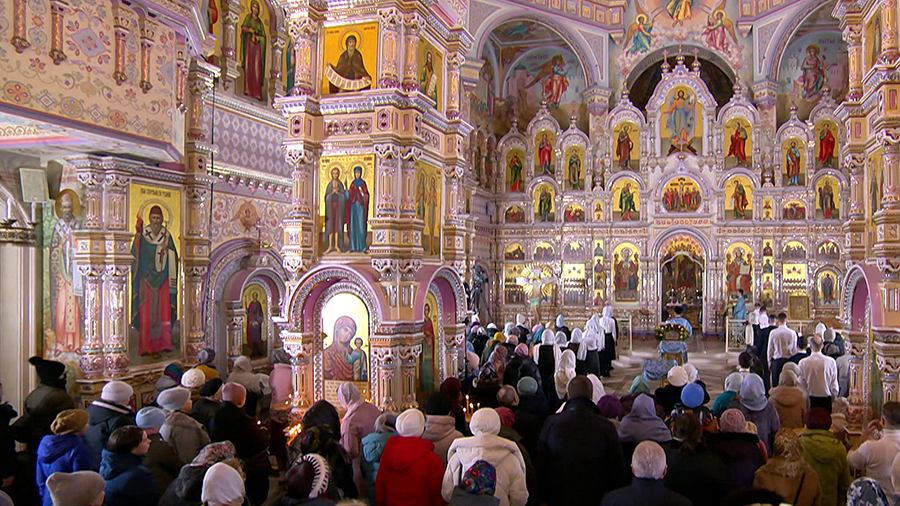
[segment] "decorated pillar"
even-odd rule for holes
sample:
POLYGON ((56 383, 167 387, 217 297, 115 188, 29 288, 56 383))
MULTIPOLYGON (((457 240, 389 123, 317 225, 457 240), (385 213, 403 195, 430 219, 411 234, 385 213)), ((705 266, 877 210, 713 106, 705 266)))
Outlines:
POLYGON ((380 26, 381 58, 380 73, 377 83, 378 88, 397 88, 400 84, 400 78, 398 74, 400 46, 400 30, 403 21, 401 12, 397 8, 393 7, 377 9, 380 26))
POLYGON ((244 332, 246 328, 246 310, 240 301, 229 301, 226 312, 226 327, 228 347, 229 367, 232 365, 234 360, 242 355, 242 351, 244 336, 244 332))
POLYGON ((102 230, 103 224, 102 203, 104 174, 100 168, 91 163, 91 159, 80 159, 75 161, 77 179, 82 185, 83 200, 85 208, 85 219, 81 228, 72 232, 77 245, 75 249, 75 263, 83 277, 84 305, 84 332, 81 345, 81 368, 87 378, 104 374, 105 362, 103 356, 102 315, 102 276, 105 270, 102 257, 105 250, 105 243, 102 230))
POLYGON ((370 352, 372 368, 376 376, 376 389, 372 397, 373 402, 382 410, 396 412, 400 410, 398 402, 400 396, 396 393, 399 389, 397 382, 399 357, 397 351, 389 346, 376 345, 370 339, 370 352))
POLYGON ((130 180, 130 172, 137 166, 111 164, 106 171, 104 180, 105 222, 107 241, 111 241, 115 246, 107 255, 106 265, 102 275, 104 304, 103 311, 103 335, 105 364, 107 375, 118 375, 127 372, 129 365, 127 345, 128 330, 127 309, 131 299, 127 292, 127 278, 132 266, 133 260, 130 250, 133 234, 127 230, 127 193, 130 180))
POLYGON ((69 4, 62 0, 51 0, 50 4, 51 10, 51 48, 49 55, 55 65, 59 65, 68 58, 64 52, 63 43, 64 15, 69 4))
POLYGON ((760 130, 763 139, 770 139, 770 142, 763 143, 760 151, 763 157, 761 180, 764 187, 770 187, 780 183, 775 176, 774 171, 775 162, 779 157, 774 141, 777 129, 776 112, 778 83, 770 80, 764 80, 753 84, 751 88, 754 96, 754 103, 760 112, 761 120, 760 130))
POLYGON ((401 410, 412 409, 419 407, 416 397, 418 382, 418 359, 422 352, 422 344, 414 344, 412 345, 402 345, 397 348, 401 372, 401 402, 399 406, 401 410))
POLYGON ((900 42, 898 38, 897 0, 882 0, 878 3, 881 9, 882 47, 881 54, 878 58, 878 63, 884 65, 891 66, 896 65, 898 58, 900 58, 900 42))
POLYGON ((113 78, 119 86, 128 79, 125 73, 126 45, 130 30, 130 18, 123 12, 125 9, 124 5, 119 2, 114 2, 113 6, 115 39, 115 47, 114 52, 115 70, 113 73, 113 78))
MULTIPOLYGON (((268 91, 268 96, 270 100, 285 95, 285 85, 281 68, 281 64, 270 65, 269 77, 267 85, 268 91)), ((284 51, 287 45, 287 40, 283 31, 279 31, 277 34, 273 34, 274 38, 272 45, 272 62, 284 62, 284 51)), ((288 50, 292 50, 290 47, 288 50)))
POLYGON ((150 20, 145 16, 139 17, 140 29, 140 42, 141 52, 140 79, 139 86, 144 94, 148 93, 153 86, 151 82, 151 75, 152 71, 151 66, 152 61, 151 53, 153 46, 155 33, 158 27, 156 22, 150 20))
POLYGON ((292 210, 289 218, 283 221, 284 237, 282 252, 284 266, 293 280, 297 280, 309 267, 312 261, 314 253, 314 245, 316 238, 315 209, 317 192, 316 187, 317 176, 316 175, 318 155, 309 150, 301 144, 293 146, 286 146, 286 157, 288 161, 294 168, 292 172, 292 210))
POLYGON ((896 349, 894 345, 884 343, 884 336, 876 333, 876 356, 875 356, 878 372, 881 376, 883 391, 883 403, 900 401, 900 350, 896 349))
POLYGON ((222 11, 221 54, 217 62, 223 73, 222 84, 224 90, 230 90, 240 74, 240 67, 236 50, 237 38, 237 28, 240 22, 241 5, 239 0, 222 0, 221 5, 222 11))
POLYGON ((869 357, 868 330, 864 332, 850 331, 845 333, 847 353, 850 353, 849 370, 849 384, 848 401, 850 406, 849 411, 848 421, 852 427, 862 428, 867 420, 867 401, 869 393, 869 357))
POLYGON ((313 365, 310 359, 314 344, 312 335, 294 331, 282 330, 280 336, 285 350, 291 357, 292 383, 292 407, 302 409, 313 405, 313 365))
POLYGON ((375 208, 375 215, 380 218, 405 217, 415 216, 416 211, 414 198, 414 194, 408 192, 415 192, 415 164, 418 157, 418 153, 408 153, 406 158, 401 160, 399 151, 393 141, 384 143, 376 143, 374 149, 376 156, 376 170, 378 177, 377 187, 382 189, 377 196, 375 208))
POLYGON ((900 326, 900 137, 896 137, 892 130, 885 129, 877 132, 876 136, 884 147, 883 154, 883 173, 884 179, 881 204, 882 209, 875 213, 876 241, 873 248, 876 264, 885 276, 879 283, 883 307, 881 326, 890 327, 900 326))
POLYGON ((13 0, 13 36, 11 42, 17 53, 22 53, 31 45, 27 39, 27 0, 13 0))
MULTIPOLYGON (((34 370, 24 359, 39 354, 39 341, 42 335, 41 328, 42 301, 41 294, 42 280, 41 276, 42 268, 38 251, 38 240, 35 228, 24 220, 15 221, 16 213, 7 213, 7 220, 0 221, 0 317, 0 321, 7 323, 0 335, 0 382, 5 390, 3 400, 20 409, 27 395, 36 385, 34 370)), ((7 210, 13 210, 13 203, 7 200, 7 210)))
POLYGON ((460 115, 461 72, 461 68, 465 62, 464 48, 459 49, 448 53, 446 61, 447 63, 447 87, 446 114, 449 119, 458 119, 460 115))
POLYGON ((864 73, 863 68, 863 59, 862 26, 857 22, 847 22, 842 31, 843 40, 847 43, 848 53, 848 69, 849 87, 846 99, 849 101, 857 101, 861 99, 863 95, 862 77, 864 73))
POLYGON ((464 345, 466 326, 464 323, 453 323, 444 325, 444 342, 446 353, 442 359, 444 363, 443 374, 440 380, 441 382, 450 377, 455 377, 459 369, 459 354, 464 345))
MULTIPOLYGON (((402 82, 403 91, 412 92, 419 90, 418 64, 417 59, 420 36, 419 32, 425 20, 417 12, 407 13, 404 19, 404 62, 402 82)), ((449 67, 448 69, 448 83, 449 81, 449 67)))
POLYGON ((290 12, 289 17, 286 21, 288 31, 293 42, 294 60, 294 88, 288 91, 290 95, 315 96, 316 69, 314 67, 316 41, 321 27, 321 16, 314 8, 302 11, 290 12))

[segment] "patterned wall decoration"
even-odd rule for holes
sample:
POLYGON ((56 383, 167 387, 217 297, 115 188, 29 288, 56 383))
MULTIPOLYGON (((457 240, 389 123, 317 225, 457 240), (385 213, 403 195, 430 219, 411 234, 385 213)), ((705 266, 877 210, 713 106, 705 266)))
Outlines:
MULTIPOLYGON (((284 153, 280 142, 272 142, 272 139, 281 139, 284 135, 283 128, 275 125, 264 123, 218 108, 215 112, 215 141, 218 151, 214 162, 232 165, 280 176, 290 177, 292 171, 284 158, 284 153)), ((207 113, 210 122, 212 113, 207 113)))
MULTIPOLYGON (((62 14, 62 44, 54 48, 49 36, 51 17, 50 0, 33 0, 28 3, 28 13, 32 24, 27 31, 28 47, 20 54, 6 44, 0 50, 0 102, 13 106, 98 126, 141 137, 180 145, 177 128, 173 128, 173 110, 175 103, 175 32, 168 27, 150 20, 139 20, 137 15, 124 7, 116 9, 132 26, 124 46, 125 55, 122 75, 116 75, 114 8, 109 0, 87 0, 70 4, 62 14), (150 67, 147 76, 141 76, 141 51, 139 26, 142 21, 150 26, 153 40, 146 64, 150 67), (123 82, 116 85, 116 77, 123 82)), ((0 25, 9 27, 12 23, 12 9, 4 9, 0 14, 0 25)), ((2 39, 9 41, 8 33, 2 39)))

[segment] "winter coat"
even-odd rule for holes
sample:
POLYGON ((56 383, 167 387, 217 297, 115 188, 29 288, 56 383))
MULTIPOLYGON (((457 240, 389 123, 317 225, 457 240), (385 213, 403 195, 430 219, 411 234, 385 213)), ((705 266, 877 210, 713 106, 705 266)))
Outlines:
POLYGON ((42 499, 42 506, 52 506, 52 501, 49 490, 46 489, 46 479, 55 472, 71 473, 76 471, 93 470, 90 452, 82 437, 75 434, 71 434, 45 436, 38 447, 35 473, 35 480, 42 499))
POLYGON ((381 433, 372 433, 366 436, 362 440, 362 457, 360 465, 363 476, 366 482, 366 490, 370 504, 375 505, 375 488, 376 478, 382 454, 389 438, 397 434, 394 432, 383 432, 381 433))
POLYGON ((365 482, 360 467, 362 438, 374 431, 374 423, 382 411, 372 404, 359 400, 350 404, 341 423, 341 444, 347 451, 352 460, 354 480, 357 487, 358 496, 365 495, 365 482))
POLYGON ((9 423, 19 415, 17 413, 9 403, 4 403, 0 405, 0 481, 16 474, 16 443, 13 426, 12 428, 9 423))
POLYGON ((667 415, 672 412, 681 401, 681 392, 684 386, 678 387, 668 384, 666 386, 658 388, 655 390, 654 394, 656 398, 662 405, 664 411, 667 415))
POLYGON ((262 504, 268 495, 270 466, 267 451, 269 444, 268 432, 262 430, 255 420, 247 415, 243 409, 230 402, 222 402, 221 407, 210 422, 210 437, 213 442, 230 441, 235 447, 238 456, 243 462, 245 474, 246 496, 252 504, 262 504))
POLYGON ((604 494, 625 485, 625 465, 616 427, 601 415, 596 405, 589 399, 579 398, 568 401, 561 412, 548 418, 540 435, 536 459, 541 488, 541 498, 551 506, 568 506, 574 504, 595 504, 604 494))
POLYGON ((449 449, 453 441, 463 437, 461 433, 455 429, 455 419, 450 416, 426 415, 425 430, 421 437, 435 444, 434 452, 441 458, 442 463, 446 466, 448 458, 449 449))
POLYGON ((151 442, 150 447, 143 461, 143 465, 149 469, 154 477, 159 495, 162 496, 170 485, 178 475, 184 463, 170 444, 163 440, 159 433, 148 436, 151 442))
POLYGON ((513 427, 523 438, 523 444, 528 451, 530 455, 535 456, 538 442, 541 430, 546 419, 550 415, 546 399, 540 394, 534 395, 520 395, 520 401, 518 406, 514 408, 515 415, 515 419, 513 427))
POLYGON ((503 379, 503 384, 511 386, 515 388, 520 378, 528 376, 531 377, 538 383, 538 392, 541 393, 541 378, 538 366, 531 357, 519 355, 515 355, 507 364, 503 379))
POLYGON ((57 415, 62 411, 75 408, 75 402, 65 389, 53 387, 40 383, 26 398, 24 402, 24 413, 13 425, 17 440, 27 445, 32 451, 36 451, 42 437, 52 434, 50 428, 57 415))
POLYGON ((783 467, 788 463, 779 457, 775 457, 756 471, 753 486, 759 488, 764 488, 777 493, 788 503, 795 506, 819 506, 821 499, 821 490, 820 481, 814 469, 802 459, 798 462, 804 469, 800 474, 793 476, 786 474, 783 467))
POLYGON ((726 467, 730 480, 731 489, 747 488, 752 486, 754 473, 766 462, 766 458, 758 446, 759 438, 752 434, 719 432, 714 434, 708 433, 704 434, 706 443, 720 458, 726 467))
POLYGON ((199 466, 187 465, 182 467, 176 479, 169 485, 160 502, 159 506, 201 506, 202 483, 206 472, 211 466, 199 466))
POLYGON ((292 387, 292 369, 290 364, 275 364, 269 376, 269 384, 271 392, 271 409, 290 409, 289 403, 293 392, 292 387))
POLYGON ((252 364, 249 358, 245 356, 240 356, 235 359, 232 372, 228 376, 227 382, 242 384, 248 392, 254 392, 258 394, 262 392, 264 385, 268 384, 269 380, 269 375, 258 373, 252 373, 252 364))
POLYGON ((845 505, 847 492, 852 480, 845 447, 827 430, 815 430, 807 429, 801 434, 800 439, 803 449, 803 459, 817 472, 822 490, 821 506, 827 506, 845 505))
POLYGON ((777 409, 771 402, 767 402, 764 408, 758 411, 752 411, 743 405, 738 398, 731 404, 730 408, 738 409, 744 414, 746 421, 752 421, 758 428, 757 434, 760 440, 762 440, 766 447, 770 458, 773 453, 774 435, 781 427, 781 423, 777 409))
POLYGON ((165 421, 159 431, 161 438, 173 448, 180 459, 185 462, 191 462, 197 455, 203 447, 210 443, 210 438, 202 424, 185 413, 178 411, 167 412, 165 421))
POLYGON ((93 467, 99 469, 100 465, 102 452, 106 447, 109 437, 116 429, 130 425, 135 425, 135 417, 133 412, 127 407, 103 400, 96 400, 86 410, 90 417, 89 427, 85 439, 91 454, 93 467))
POLYGON ((116 453, 103 449, 102 454, 102 461, 100 467, 100 473, 106 482, 105 491, 105 506, 157 506, 160 498, 153 475, 142 463, 145 457, 134 455, 130 453, 116 453))
POLYGON ((664 480, 634 478, 631 485, 608 493, 603 498, 600 506, 622 506, 645 505, 691 506, 691 501, 686 497, 667 489, 664 480))
POLYGON ((188 414, 191 417, 202 424, 209 431, 209 423, 220 407, 220 401, 208 398, 201 397, 196 401, 194 402, 192 408, 188 414))
POLYGON ((440 506, 445 503, 440 493, 444 470, 439 457, 433 452, 434 444, 422 438, 394 436, 389 439, 382 455, 376 479, 376 502, 378 506, 440 506))
POLYGON ((807 399, 802 389, 798 387, 788 386, 780 386, 771 389, 769 393, 769 402, 774 405, 778 413, 782 428, 805 428, 807 409, 807 399))
POLYGON ((206 364, 201 364, 194 367, 204 373, 205 381, 209 381, 216 378, 219 378, 219 375, 217 371, 213 366, 206 364))
POLYGON ((448 503, 452 496, 454 487, 458 485, 462 475, 479 460, 484 460, 494 466, 496 474, 495 497, 500 500, 499 506, 525 506, 529 495, 526 483, 526 471, 524 459, 516 443, 493 434, 480 434, 475 436, 458 439, 451 444, 448 456, 448 463, 443 476, 442 496, 448 503))
POLYGON ((727 409, 737 396, 737 392, 731 391, 726 391, 721 394, 717 396, 713 404, 712 409, 713 413, 718 417, 721 417, 722 413, 727 409))
POLYGON ((679 441, 672 441, 665 445, 667 461, 667 470, 664 480, 667 488, 686 497, 696 506, 718 506, 723 498, 727 495, 730 489, 730 479, 724 464, 717 454, 705 445, 701 444, 694 450, 685 449, 679 441))
MULTIPOLYGON (((531 455, 524 445, 524 440, 520 434, 512 427, 508 426, 501 426, 498 436, 511 441, 515 443, 522 455, 525 465, 526 486, 528 491, 538 491, 538 481, 536 472, 531 455)), ((533 495, 529 492, 528 505, 539 505, 542 503, 536 493, 533 495)))

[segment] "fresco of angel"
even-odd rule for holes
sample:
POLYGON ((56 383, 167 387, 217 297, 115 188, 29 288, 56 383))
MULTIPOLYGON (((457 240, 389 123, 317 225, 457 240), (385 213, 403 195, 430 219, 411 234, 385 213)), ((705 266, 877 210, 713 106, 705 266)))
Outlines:
POLYGON ((641 6, 640 2, 635 2, 637 13, 635 20, 629 27, 626 34, 625 43, 626 48, 631 40, 632 45, 627 50, 628 54, 640 54, 648 52, 650 48, 653 21, 641 6))
POLYGON ((738 41, 733 23, 726 15, 724 11, 726 0, 722 0, 708 17, 706 26, 702 37, 710 48, 727 54, 731 49, 731 42, 727 39, 730 38, 736 45, 738 41))

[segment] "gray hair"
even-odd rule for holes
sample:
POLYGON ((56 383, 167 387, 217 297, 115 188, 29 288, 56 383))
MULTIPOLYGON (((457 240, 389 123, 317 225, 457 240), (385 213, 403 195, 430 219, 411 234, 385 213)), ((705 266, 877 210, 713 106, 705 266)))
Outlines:
POLYGON ((824 343, 822 337, 818 335, 814 335, 809 341, 809 347, 815 352, 819 352, 823 349, 824 343))
POLYGON ((649 479, 662 479, 665 475, 667 467, 666 458, 666 454, 658 443, 651 441, 643 441, 635 449, 632 459, 632 469, 635 477, 649 479))

